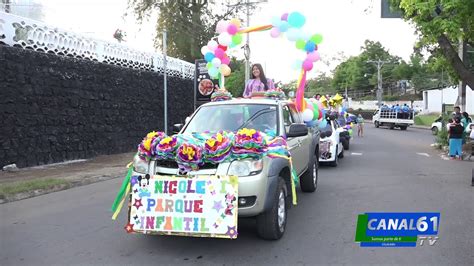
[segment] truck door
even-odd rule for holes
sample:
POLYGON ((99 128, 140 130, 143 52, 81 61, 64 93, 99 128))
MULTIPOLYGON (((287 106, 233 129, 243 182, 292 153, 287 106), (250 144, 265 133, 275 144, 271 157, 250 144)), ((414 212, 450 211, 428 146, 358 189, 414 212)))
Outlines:
MULTIPOLYGON (((311 145, 310 140, 306 135, 302 137, 295 137, 287 138, 287 142, 289 147, 292 158, 293 166, 298 174, 301 174, 306 168, 308 164, 309 158, 309 149, 311 145)), ((290 108, 288 105, 284 105, 282 109, 283 113, 283 118, 285 134, 289 131, 290 125, 294 123, 302 123, 301 119, 294 108, 290 108)))

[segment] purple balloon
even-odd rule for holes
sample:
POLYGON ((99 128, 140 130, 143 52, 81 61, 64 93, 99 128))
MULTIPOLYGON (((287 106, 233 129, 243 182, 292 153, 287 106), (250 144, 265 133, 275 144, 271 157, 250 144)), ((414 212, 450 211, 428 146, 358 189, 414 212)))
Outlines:
POLYGON ((287 21, 288 17, 288 13, 284 13, 281 17, 281 20, 286 21, 287 21))

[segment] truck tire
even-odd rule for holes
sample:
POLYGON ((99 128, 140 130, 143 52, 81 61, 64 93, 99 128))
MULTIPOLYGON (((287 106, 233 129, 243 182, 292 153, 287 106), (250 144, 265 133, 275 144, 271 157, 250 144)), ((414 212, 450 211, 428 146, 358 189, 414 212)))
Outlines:
POLYGON ((407 126, 400 126, 401 131, 402 130, 406 130, 407 128, 407 126))
POLYGON ((375 121, 374 124, 376 128, 380 128, 378 127, 380 126, 378 121, 375 121))
POLYGON ((391 124, 390 123, 389 129, 392 130, 395 128, 395 125, 391 124))
POLYGON ((285 183, 283 178, 279 177, 277 188, 271 208, 263 213, 257 216, 257 234, 262 238, 268 240, 276 240, 280 239, 283 235, 285 231, 287 219, 287 206, 286 202, 287 192, 285 183))
POLYGON ((335 157, 334 161, 329 164, 333 167, 337 167, 338 165, 338 158, 339 160, 338 152, 338 148, 336 147, 335 157))
POLYGON ((349 138, 345 138, 341 139, 341 140, 344 150, 349 150, 350 143, 349 138))
POLYGON ((433 135, 437 135, 438 133, 438 128, 435 126, 431 128, 432 133, 433 135))
POLYGON ((318 175, 318 155, 314 154, 312 159, 310 160, 307 171, 301 176, 300 181, 300 186, 302 191, 305 192, 313 192, 317 189, 318 175))

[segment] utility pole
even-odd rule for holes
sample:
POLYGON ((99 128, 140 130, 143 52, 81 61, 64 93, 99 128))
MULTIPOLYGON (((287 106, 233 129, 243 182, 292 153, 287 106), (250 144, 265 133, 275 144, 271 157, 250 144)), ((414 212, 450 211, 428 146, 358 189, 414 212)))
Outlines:
MULTIPOLYGON (((243 46, 244 51, 245 61, 245 82, 249 81, 250 71, 250 54, 249 37, 249 33, 246 33, 246 43, 244 47, 243 46)), ((267 0, 262 0, 254 2, 249 2, 251 1, 247 0, 243 3, 241 3, 233 5, 228 5, 228 7, 235 6, 240 6, 245 5, 246 7, 246 26, 249 27, 250 25, 250 6, 258 4, 267 2, 267 0)))
MULTIPOLYGON (((246 36, 246 44, 244 49, 245 63, 245 85, 249 79, 249 71, 250 73, 249 64, 250 56, 249 37, 249 33, 247 33, 246 36)), ((247 27, 251 26, 250 25, 249 23, 250 19, 249 2, 249 1, 250 0, 246 0, 246 12, 247 20, 246 18, 247 27)))
POLYGON ((164 113, 164 131, 167 135, 168 133, 168 128, 167 121, 168 117, 167 116, 167 34, 166 29, 163 33, 163 46, 164 66, 164 113))
POLYGON ((367 63, 372 63, 376 64, 377 68, 377 77, 378 83, 377 81, 378 86, 377 91, 377 100, 378 102, 377 104, 380 108, 382 101, 383 92, 382 81, 382 75, 380 70, 385 63, 391 63, 388 61, 383 61, 379 59, 377 61, 371 60, 367 61, 367 63))

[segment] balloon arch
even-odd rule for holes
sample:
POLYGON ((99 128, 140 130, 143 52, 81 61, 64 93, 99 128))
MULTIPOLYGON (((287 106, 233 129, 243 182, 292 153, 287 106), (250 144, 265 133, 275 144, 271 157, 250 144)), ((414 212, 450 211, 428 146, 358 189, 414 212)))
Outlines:
POLYGON ((304 99, 304 89, 306 82, 307 73, 313 69, 313 63, 321 59, 318 50, 318 45, 322 42, 323 38, 321 34, 308 34, 302 29, 307 19, 299 12, 293 12, 291 13, 285 13, 281 16, 272 18, 271 23, 272 24, 243 28, 239 19, 232 19, 229 21, 222 20, 217 23, 216 30, 218 36, 209 41, 208 44, 201 48, 201 52, 207 62, 208 73, 212 78, 220 80, 220 86, 224 87, 224 79, 231 74, 231 70, 229 66, 230 59, 227 53, 228 49, 239 47, 242 43, 243 38, 242 34, 247 33, 265 31, 270 31, 270 36, 274 38, 285 35, 288 40, 295 43, 296 48, 306 53, 305 58, 295 60, 292 67, 300 72, 298 79, 295 103, 298 111, 302 113, 303 118, 307 124, 321 120, 324 115, 324 107, 328 107, 330 103, 329 100, 333 103, 342 101, 342 97, 336 94, 335 99, 329 99, 321 98, 327 102, 311 99, 304 99))

